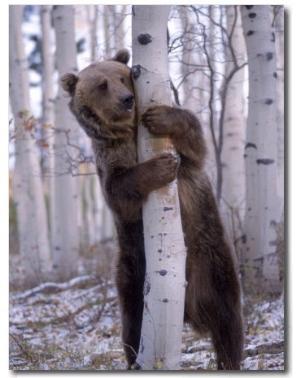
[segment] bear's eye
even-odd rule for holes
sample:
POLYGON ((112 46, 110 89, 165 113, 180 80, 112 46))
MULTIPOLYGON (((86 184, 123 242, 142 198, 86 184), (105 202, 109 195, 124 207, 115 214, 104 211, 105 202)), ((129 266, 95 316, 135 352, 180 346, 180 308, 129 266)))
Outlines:
POLYGON ((107 88, 107 82, 106 81, 104 82, 100 85, 99 86, 100 89, 102 90, 106 90, 107 88))
POLYGON ((121 83, 125 83, 125 79, 124 78, 120 78, 121 83))

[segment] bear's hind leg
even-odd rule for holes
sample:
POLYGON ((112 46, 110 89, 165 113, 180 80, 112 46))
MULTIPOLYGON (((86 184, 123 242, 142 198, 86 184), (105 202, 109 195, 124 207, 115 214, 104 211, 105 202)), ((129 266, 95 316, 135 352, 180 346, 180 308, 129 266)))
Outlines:
MULTIPOLYGON (((193 327, 196 332, 200 334, 209 331, 212 339, 213 346, 217 356, 218 370, 240 370, 240 363, 242 359, 243 349, 243 320, 240 305, 239 291, 221 287, 214 288, 209 273, 209 269, 204 269, 200 272, 194 272, 189 277, 186 295, 186 319, 193 327)), ((205 258, 201 261, 205 267, 205 258)))
POLYGON ((120 306, 122 321, 122 341, 129 370, 135 362, 138 353, 140 340, 143 312, 143 295, 144 273, 143 265, 141 266, 136 266, 130 263, 130 257, 119 261, 118 267, 117 280, 116 279, 120 306))
POLYGON ((212 340, 217 357, 218 370, 240 370, 241 368, 240 364, 242 359, 243 351, 243 323, 240 311, 236 311, 234 308, 230 308, 224 303, 224 307, 220 304, 219 312, 216 316, 216 321, 211 324, 211 332, 212 340))

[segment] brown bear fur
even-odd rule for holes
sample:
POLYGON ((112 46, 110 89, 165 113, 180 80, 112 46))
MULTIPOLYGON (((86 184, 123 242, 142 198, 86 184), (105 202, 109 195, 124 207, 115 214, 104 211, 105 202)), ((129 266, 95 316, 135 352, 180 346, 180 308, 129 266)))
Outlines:
POLYGON ((239 370, 243 349, 243 322, 241 312, 241 293, 233 257, 226 241, 212 189, 203 169, 206 148, 200 124, 195 116, 187 110, 165 106, 153 106, 146 111, 142 118, 143 124, 153 134, 170 136, 180 157, 180 165, 174 156, 166 153, 142 163, 137 163, 136 135, 137 131, 133 90, 130 69, 127 65, 129 54, 127 50, 120 50, 114 59, 91 64, 77 75, 65 74, 61 79, 61 84, 71 97, 70 108, 80 124, 92 140, 97 170, 106 201, 113 213, 120 249, 118 260, 116 280, 122 316, 123 331, 122 336, 126 356, 129 368, 134 364, 139 347, 143 308, 143 288, 145 273, 145 263, 142 216, 142 205, 150 191, 164 186, 177 176, 183 228, 187 250, 187 261, 186 276, 188 284, 186 292, 185 309, 185 321, 190 322, 195 330, 200 333, 210 331, 218 362, 218 369, 239 370))

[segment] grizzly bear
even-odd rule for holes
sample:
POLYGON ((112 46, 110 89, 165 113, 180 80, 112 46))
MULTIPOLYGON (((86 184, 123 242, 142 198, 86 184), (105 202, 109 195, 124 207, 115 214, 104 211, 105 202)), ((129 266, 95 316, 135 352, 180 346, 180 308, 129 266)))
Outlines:
POLYGON ((142 115, 142 123, 152 134, 170 137, 181 159, 177 159, 171 154, 165 153, 141 163, 137 163, 137 148, 136 144, 137 128, 134 94, 130 69, 127 65, 130 53, 126 50, 120 50, 113 59, 93 63, 76 75, 70 73, 61 77, 61 85, 70 96, 70 109, 91 140, 98 174, 105 199, 113 214, 120 249, 118 257, 116 280, 122 317, 122 339, 129 370, 134 365, 139 347, 143 310, 143 289, 145 274, 145 261, 142 214, 142 204, 150 192, 166 185, 177 177, 183 229, 187 251, 186 275, 187 283, 184 320, 190 323, 199 334, 209 331, 217 357, 218 369, 231 370, 239 370, 243 349, 243 323, 241 305, 241 292, 233 256, 226 240, 212 188, 204 171, 204 162, 206 148, 200 124, 196 116, 187 110, 161 105, 153 105, 142 115))

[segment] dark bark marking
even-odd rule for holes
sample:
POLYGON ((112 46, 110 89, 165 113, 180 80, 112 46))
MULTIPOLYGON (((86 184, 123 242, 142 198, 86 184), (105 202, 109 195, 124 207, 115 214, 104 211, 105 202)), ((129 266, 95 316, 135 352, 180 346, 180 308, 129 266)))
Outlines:
POLYGON ((268 165, 273 164, 275 162, 274 159, 269 159, 265 158, 267 159, 257 159, 257 164, 261 164, 268 165))
POLYGON ((268 52, 266 55, 267 61, 269 61, 273 59, 273 53, 272 52, 268 52))
POLYGON ((253 30, 249 30, 246 35, 249 36, 253 35, 255 32, 253 30))
POLYGON ((249 142, 248 142, 245 147, 245 150, 247 148, 251 148, 249 147, 253 148, 257 149, 257 148, 256 144, 249 142))
POLYGON ((277 72, 274 72, 273 75, 274 78, 277 78, 278 77, 277 72))
POLYGON ((173 210, 173 207, 165 207, 163 208, 164 212, 165 212, 173 210))
POLYGON ((160 270, 155 272, 158 273, 162 276, 165 276, 167 274, 167 270, 163 269, 160 270))
POLYGON ((272 32, 272 35, 271 42, 275 42, 275 32, 272 32))
POLYGON ((250 9, 254 7, 253 5, 246 5, 246 7, 245 5, 246 9, 250 9))
POLYGON ((265 104, 270 105, 273 103, 273 100, 268 98, 268 99, 265 100, 265 104))
POLYGON ((137 79, 141 74, 141 67, 140 65, 136 65, 132 67, 131 70, 131 74, 134 79, 137 79))
POLYGON ((252 19, 256 17, 257 14, 253 12, 254 13, 249 13, 248 17, 252 19))
POLYGON ((166 298, 164 298, 163 301, 164 303, 168 303, 170 301, 166 298))
POLYGON ((146 45, 152 42, 152 36, 148 33, 141 33, 143 34, 139 34, 138 39, 139 43, 143 45, 146 45))

